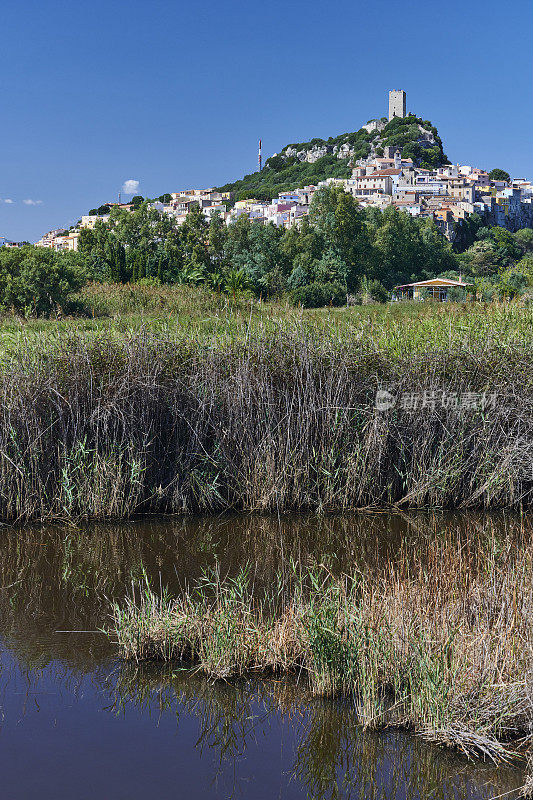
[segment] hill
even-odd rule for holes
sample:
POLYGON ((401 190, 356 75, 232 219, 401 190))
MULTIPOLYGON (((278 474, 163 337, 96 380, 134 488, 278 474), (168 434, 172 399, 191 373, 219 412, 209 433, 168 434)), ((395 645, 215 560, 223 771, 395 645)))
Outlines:
POLYGON ((328 139, 315 138, 308 142, 288 144, 281 152, 267 159, 262 170, 245 176, 240 180, 218 187, 220 191, 231 191, 236 193, 237 199, 255 198, 259 200, 270 199, 281 192, 316 183, 327 178, 348 178, 352 167, 358 161, 382 155, 386 146, 399 147, 404 158, 412 158, 416 165, 431 169, 449 162, 444 152, 441 138, 432 123, 410 114, 404 118, 395 118, 388 123, 385 118, 370 121, 356 132, 342 134, 328 139))

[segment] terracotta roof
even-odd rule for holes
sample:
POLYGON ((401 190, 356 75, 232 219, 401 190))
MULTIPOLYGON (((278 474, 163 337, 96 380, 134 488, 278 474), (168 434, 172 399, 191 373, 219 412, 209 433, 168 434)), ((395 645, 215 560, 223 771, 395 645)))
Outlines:
POLYGON ((387 169, 385 170, 377 171, 368 175, 355 176, 354 180, 355 179, 361 179, 378 178, 401 174, 401 170, 397 169, 387 169))
POLYGON ((456 286, 461 287, 472 286, 473 284, 442 278, 436 278, 427 280, 395 286, 396 289, 402 288, 415 287, 434 286, 451 287, 456 286))

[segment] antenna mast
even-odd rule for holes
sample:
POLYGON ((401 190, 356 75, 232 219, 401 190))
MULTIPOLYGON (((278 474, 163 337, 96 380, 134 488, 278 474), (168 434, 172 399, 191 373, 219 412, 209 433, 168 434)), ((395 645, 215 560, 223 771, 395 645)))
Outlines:
POLYGON ((259 171, 261 171, 262 167, 262 141, 260 138, 259 142, 258 159, 258 163, 259 171))

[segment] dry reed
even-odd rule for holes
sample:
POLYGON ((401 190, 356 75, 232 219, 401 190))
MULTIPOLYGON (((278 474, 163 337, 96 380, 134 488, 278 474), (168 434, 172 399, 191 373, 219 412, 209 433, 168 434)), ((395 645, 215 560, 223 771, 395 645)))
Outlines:
POLYGON ((151 335, 146 329, 129 335, 58 335, 55 341, 29 342, 5 357, 0 373, 0 519, 120 518, 142 513, 247 509, 262 511, 346 509, 390 505, 409 507, 525 507, 533 499, 533 429, 532 350, 515 343, 462 342, 460 336, 429 351, 416 347, 412 353, 392 335, 388 347, 378 344, 364 325, 358 337, 332 332, 318 335, 293 321, 288 327, 254 331, 232 338, 151 335), (494 408, 460 409, 433 404, 431 398, 443 390, 449 393, 490 392, 497 396, 494 408), (413 412, 397 407, 385 412, 375 409, 376 389, 385 386, 398 396, 406 392, 430 398, 425 407, 413 412))
POLYGON ((465 753, 503 761, 530 749, 533 731, 533 584, 532 579, 533 547, 531 540, 503 544, 494 539, 466 544, 449 535, 430 542, 424 552, 404 552, 397 560, 374 574, 335 578, 324 568, 282 579, 278 586, 257 597, 245 571, 230 580, 213 573, 175 599, 154 593, 148 585, 136 590, 126 602, 114 606, 114 627, 123 657, 139 660, 148 659, 179 660, 215 679, 255 674, 295 672, 305 675, 313 692, 319 695, 349 695, 356 703, 362 723, 370 728, 393 724, 411 727, 430 739, 457 747, 465 753))

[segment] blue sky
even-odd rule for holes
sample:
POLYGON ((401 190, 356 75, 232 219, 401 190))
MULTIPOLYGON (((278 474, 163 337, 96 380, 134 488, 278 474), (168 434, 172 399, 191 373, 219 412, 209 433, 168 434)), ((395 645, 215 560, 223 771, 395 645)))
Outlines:
POLYGON ((116 197, 125 180, 139 181, 139 193, 149 197, 191 186, 218 185, 255 170, 258 138, 262 137, 264 158, 291 142, 356 130, 371 117, 386 114, 388 89, 405 88, 408 109, 437 124, 450 160, 508 169, 513 175, 533 178, 531 60, 533 49, 533 1, 517 0, 509 5, 491 0, 403 0, 344 0, 256 3, 240 0, 189 2, 118 0, 79 2, 21 0, 3 3, 0 65, 0 236, 33 241, 47 229, 73 223, 91 208, 116 197))

